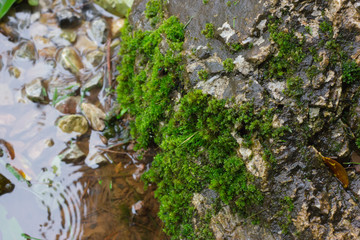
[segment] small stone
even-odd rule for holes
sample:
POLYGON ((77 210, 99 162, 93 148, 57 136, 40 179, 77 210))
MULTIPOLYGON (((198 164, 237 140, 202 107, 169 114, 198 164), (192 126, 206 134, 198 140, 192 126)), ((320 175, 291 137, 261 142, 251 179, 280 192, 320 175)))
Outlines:
POLYGON ((133 0, 94 0, 94 2, 109 12, 120 17, 125 17, 128 10, 132 6, 133 2, 133 0))
POLYGON ((89 121, 92 128, 96 131, 103 131, 105 127, 105 125, 104 121, 106 117, 104 111, 92 104, 88 103, 82 103, 81 106, 82 111, 89 121))
POLYGON ((73 79, 69 79, 57 78, 55 79, 50 79, 50 81, 48 84, 48 90, 49 98, 51 98, 54 104, 61 100, 62 97, 67 96, 76 95, 76 94, 80 88, 81 85, 73 79))
POLYGON ((50 139, 46 139, 45 141, 45 145, 48 147, 50 147, 54 146, 54 141, 51 137, 50 139))
POLYGON ((75 12, 70 9, 64 9, 56 13, 57 20, 60 27, 61 28, 74 28, 80 25, 81 23, 81 16, 75 12))
POLYGON ((80 103, 81 99, 81 97, 79 96, 69 96, 64 99, 56 103, 55 108, 59 111, 64 114, 73 114, 77 113, 77 109, 80 103))
POLYGON ((105 165, 103 164, 109 163, 108 159, 101 154, 100 153, 96 153, 90 157, 87 161, 87 165, 91 167, 100 166, 105 165))
POLYGON ((94 67, 96 67, 100 65, 103 61, 105 56, 104 52, 97 50, 89 52, 86 56, 86 60, 94 67))
POLYGON ((84 91, 89 91, 95 88, 101 88, 103 84, 103 80, 104 74, 103 72, 99 72, 94 76, 89 79, 82 87, 81 90, 84 91))
POLYGON ((125 19, 123 18, 118 18, 120 19, 115 19, 114 21, 114 18, 111 22, 111 34, 112 38, 118 37, 118 36, 120 33, 120 29, 122 29, 122 27, 123 27, 125 23, 125 19))
POLYGON ((60 129, 64 132, 66 133, 77 132, 81 134, 83 134, 87 132, 88 130, 88 123, 85 117, 81 115, 66 115, 59 120, 57 124, 60 129))
POLYGON ((76 41, 77 35, 76 31, 66 30, 67 31, 63 31, 60 35, 61 37, 65 39, 71 43, 74 43, 76 41))
POLYGON ((14 52, 14 56, 18 58, 24 59, 32 61, 36 61, 37 56, 36 55, 36 49, 34 43, 31 41, 21 42, 15 49, 14 52))
POLYGON ((25 89, 26 97, 30 100, 34 102, 42 103, 46 103, 47 101, 47 93, 46 89, 43 84, 43 79, 41 78, 36 78, 31 82, 25 85, 25 89))
POLYGON ((109 29, 108 25, 105 19, 101 18, 97 18, 91 22, 91 30, 92 36, 97 43, 98 44, 104 44, 107 40, 109 29))
POLYGON ((17 78, 19 78, 21 74, 21 70, 18 68, 14 66, 10 66, 8 69, 8 71, 10 75, 11 76, 17 78))
POLYGON ((6 193, 9 193, 13 191, 15 187, 15 185, 11 183, 9 179, 6 178, 6 177, 1 174, 0 175, 0 195, 2 195, 6 193))
POLYGON ((68 148, 62 151, 59 155, 60 159, 65 162, 70 163, 78 163, 86 158, 86 154, 82 151, 76 143, 77 142, 72 142, 68 148))
POLYGON ((80 57, 75 49, 70 47, 65 47, 59 52, 57 60, 65 69, 76 75, 79 74, 80 70, 84 68, 83 64, 80 57))

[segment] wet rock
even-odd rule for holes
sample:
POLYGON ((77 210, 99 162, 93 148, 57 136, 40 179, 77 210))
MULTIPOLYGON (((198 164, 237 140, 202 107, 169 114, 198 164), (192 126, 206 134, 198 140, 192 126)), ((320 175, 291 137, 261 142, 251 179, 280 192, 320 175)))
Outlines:
MULTIPOLYGON (((342 159, 349 157, 351 153, 350 147, 351 137, 349 140, 348 126, 344 124, 341 120, 337 120, 336 124, 332 125, 325 131, 321 131, 318 135, 314 140, 314 145, 318 151, 320 151, 324 156, 335 157, 342 159)), ((313 117, 318 117, 319 113, 319 109, 314 109, 316 110, 313 117)))
POLYGON ((244 57, 241 55, 239 55, 234 61, 233 63, 235 64, 235 69, 237 70, 244 75, 248 75, 252 70, 253 72, 253 68, 250 63, 246 61, 244 57))
POLYGON ((59 111, 64 114, 73 114, 77 113, 77 110, 79 106, 81 99, 81 97, 79 96, 68 96, 56 103, 55 108, 59 111))
POLYGON ((205 59, 209 57, 210 57, 210 51, 207 46, 198 46, 196 50, 195 55, 201 60, 205 59))
POLYGON ((87 79, 86 83, 82 86, 81 91, 89 91, 95 88, 101 88, 103 84, 104 73, 102 72, 100 72, 93 76, 88 80, 87 79))
POLYGON ((62 131, 66 133, 77 132, 81 134, 83 134, 87 132, 88 130, 88 123, 85 117, 81 115, 67 115, 61 118, 60 118, 57 124, 57 125, 62 131))
POLYGON ((34 43, 31 41, 21 42, 15 49, 13 53, 15 57, 22 59, 25 59, 31 61, 36 61, 37 57, 36 49, 34 43))
POLYGON ((8 71, 10 75, 11 76, 15 78, 19 78, 21 74, 21 70, 18 68, 14 66, 9 66, 8 71))
POLYGON ((4 84, 0 83, 0 106, 14 105, 14 101, 12 91, 9 87, 8 84, 4 84))
POLYGON ((216 239, 219 240, 224 239, 239 240, 254 239, 275 240, 270 231, 264 227, 259 225, 254 225, 249 222, 242 221, 238 216, 232 213, 229 206, 225 206, 214 216, 211 218, 210 227, 213 231, 216 239))
POLYGON ((199 193, 195 193, 192 199, 192 203, 196 209, 198 213, 203 218, 208 211, 213 209, 212 205, 215 203, 217 198, 219 197, 217 193, 214 191, 210 189, 206 189, 199 193))
POLYGON ((93 41, 89 39, 86 35, 79 35, 77 40, 74 46, 77 49, 81 52, 89 52, 95 50, 99 49, 98 48, 97 44, 93 41))
POLYGON ((77 33, 75 31, 69 30, 65 30, 67 31, 63 31, 60 35, 60 37, 61 37, 70 42, 70 43, 74 43, 75 42, 77 37, 77 33))
POLYGON ((48 85, 48 90, 49 98, 51 98, 53 102, 53 104, 56 104, 62 97, 75 95, 77 94, 79 90, 81 85, 76 81, 73 79, 69 79, 59 78, 53 79, 53 78, 49 80, 48 85))
POLYGON ((43 83, 43 79, 41 78, 37 78, 27 84, 25 84, 25 89, 26 97, 30 100, 34 102, 42 103, 46 103, 47 101, 47 91, 43 83))
POLYGON ((213 56, 215 57, 208 58, 205 62, 205 66, 207 67, 208 71, 208 73, 213 74, 219 73, 220 72, 224 70, 224 68, 221 59, 219 57, 213 56))
POLYGON ((121 30, 125 23, 125 19, 124 18, 120 18, 118 19, 113 19, 111 22, 110 28, 111 30, 111 34, 112 38, 118 37, 119 33, 120 35, 120 30, 121 30))
POLYGON ((86 60, 94 67, 96 67, 100 65, 103 61, 105 56, 104 52, 97 50, 93 51, 92 51, 86 54, 86 60))
POLYGON ((2 195, 6 193, 9 193, 13 191, 15 187, 15 185, 10 182, 11 181, 6 178, 6 177, 1 174, 0 175, 0 195, 2 195))
POLYGON ((107 40, 107 39, 109 32, 109 28, 108 24, 105 19, 101 18, 97 18, 91 22, 91 30, 92 36, 97 43, 100 44, 104 44, 107 40))
POLYGON ((58 53, 57 60, 65 69, 76 75, 79 74, 80 70, 84 68, 83 64, 80 57, 75 49, 71 47, 65 47, 58 53))
POLYGON ((56 17, 58 22, 58 24, 60 27, 61 28, 73 28, 78 27, 81 23, 81 17, 80 15, 69 8, 68 9, 64 9, 56 13, 56 17))
POLYGON ((92 104, 88 103, 82 103, 81 106, 82 111, 86 117, 89 121, 92 128, 97 131, 103 131, 105 127, 105 125, 104 121, 106 117, 104 111, 92 104))
POLYGON ((249 148, 244 146, 244 139, 243 139, 235 134, 232 134, 235 138, 239 145, 239 149, 237 150, 238 156, 242 158, 244 160, 247 170, 255 176, 261 178, 265 181, 268 174, 268 166, 264 159, 263 158, 264 152, 261 145, 260 141, 256 139, 253 140, 253 145, 249 148))
POLYGON ((105 163, 109 163, 109 160, 101 154, 99 153, 95 153, 95 154, 91 156, 91 157, 87 159, 87 165, 90 167, 101 166, 107 164, 105 163))
POLYGON ((245 56, 246 60, 250 62, 251 63, 258 65, 264 62, 271 53, 272 51, 272 46, 271 42, 267 39, 265 39, 262 37, 260 37, 256 42, 255 40, 254 46, 251 50, 247 52, 245 56))
POLYGON ((71 142, 69 147, 61 152, 59 155, 59 158, 63 161, 67 163, 74 163, 74 164, 78 163, 86 158, 87 155, 82 151, 76 143, 77 142, 71 142))
POLYGON ((134 0, 95 0, 94 2, 109 12, 120 17, 125 17, 128 10, 132 5, 134 0))

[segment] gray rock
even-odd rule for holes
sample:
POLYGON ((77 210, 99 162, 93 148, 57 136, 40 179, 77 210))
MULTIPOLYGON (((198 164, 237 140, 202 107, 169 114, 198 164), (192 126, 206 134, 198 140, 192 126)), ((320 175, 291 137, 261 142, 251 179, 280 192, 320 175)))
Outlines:
POLYGON ((30 100, 34 102, 42 103, 46 103, 47 101, 47 91, 43 83, 44 82, 42 78, 37 78, 27 84, 25 84, 25 89, 26 97, 30 100))
POLYGON ((99 72, 94 76, 92 76, 88 81, 87 79, 86 83, 82 86, 81 91, 89 91, 95 88, 101 88, 103 86, 103 82, 104 74, 103 72, 99 72))
POLYGON ((82 111, 86 117, 89 121, 92 128, 96 131, 103 131, 105 127, 105 125, 104 121, 106 117, 104 111, 92 104, 88 103, 82 103, 81 106, 82 111))
POLYGON ((209 57, 210 57, 210 51, 207 46, 198 46, 196 50, 195 55, 201 60, 205 59, 209 57))
POLYGON ((57 62, 61 64, 64 68, 65 69, 76 75, 79 74, 80 70, 84 68, 83 64, 80 57, 75 49, 71 47, 66 47, 59 51, 57 58, 57 62))
POLYGON ((81 23, 81 15, 68 8, 69 9, 64 9, 56 13, 57 20, 60 27, 61 28, 73 28, 78 27, 81 23))
POLYGON ((107 40, 107 39, 109 32, 109 28, 108 24, 105 19, 101 18, 95 18, 91 23, 91 31, 93 39, 98 43, 96 44, 104 44, 107 40))
POLYGON ((86 54, 86 60, 94 67, 96 67, 100 65, 104 60, 105 56, 104 52, 98 50, 94 50, 86 54))
POLYGON ((88 123, 85 117, 81 115, 66 115, 59 119, 57 125, 62 131, 66 133, 77 132, 81 134, 83 134, 87 132, 88 130, 88 123))

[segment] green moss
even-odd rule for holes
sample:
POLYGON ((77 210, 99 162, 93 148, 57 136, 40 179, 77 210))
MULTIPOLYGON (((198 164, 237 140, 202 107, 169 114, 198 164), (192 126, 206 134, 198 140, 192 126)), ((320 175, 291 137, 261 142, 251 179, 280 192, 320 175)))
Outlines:
POLYGON ((233 71, 235 66, 235 64, 234 64, 232 59, 231 58, 227 58, 223 63, 223 66, 226 72, 229 73, 233 71))
POLYGON ((352 60, 347 60, 342 63, 342 81, 348 84, 350 84, 356 81, 359 81, 360 79, 360 68, 356 62, 352 60))
POLYGON ((265 78, 275 78, 279 79, 288 77, 293 75, 297 67, 302 61, 306 56, 303 50, 303 41, 300 41, 295 35, 293 31, 281 31, 279 28, 280 21, 273 18, 271 18, 268 26, 270 34, 271 39, 277 44, 278 51, 277 55, 272 56, 272 57, 268 63, 267 69, 268 69, 265 73, 265 78))
POLYGON ((208 80, 209 75, 207 71, 204 69, 203 69, 199 71, 198 74, 200 80, 204 81, 208 80))
POLYGON ((282 209, 276 214, 284 219, 280 222, 282 222, 280 226, 283 234, 287 234, 289 231, 289 227, 292 223, 291 214, 294 208, 294 206, 293 202, 291 198, 287 196, 285 196, 282 200, 281 198, 282 209))
POLYGON ((210 0, 203 0, 203 4, 207 4, 209 1, 210 0))
POLYGON ((332 23, 328 21, 322 21, 319 26, 319 27, 322 33, 323 32, 327 37, 332 38, 333 36, 333 30, 332 23))
POLYGON ((151 0, 146 4, 145 17, 149 19, 152 26, 154 26, 158 23, 160 22, 163 17, 162 4, 161 0, 151 0))
POLYGON ((307 77, 311 80, 320 73, 320 70, 314 65, 310 67, 306 70, 306 73, 307 77))
POLYGON ((202 30, 201 33, 202 34, 207 38, 214 38, 214 34, 215 30, 214 25, 211 23, 206 23, 205 29, 202 30))
MULTIPOLYGON (((180 86, 184 84, 181 52, 184 39, 184 27, 175 16, 158 23, 158 28, 152 31, 134 31, 127 21, 122 31, 122 42, 120 51, 121 61, 118 67, 118 100, 122 108, 135 118, 131 125, 131 134, 137 141, 137 148, 147 148, 155 145, 159 146, 159 153, 155 157, 150 170, 143 175, 144 182, 157 184, 155 195, 161 203, 159 214, 164 223, 165 231, 175 239, 209 239, 213 237, 207 224, 196 230, 193 227, 192 218, 197 215, 191 202, 194 193, 199 192, 206 188, 212 189, 218 193, 220 199, 223 203, 231 205, 233 210, 244 216, 251 213, 253 206, 261 203, 263 197, 260 191, 254 186, 254 177, 247 172, 243 160, 237 156, 238 144, 231 133, 237 125, 242 127, 237 132, 246 142, 247 146, 251 146, 251 141, 255 135, 263 144, 270 138, 277 139, 284 133, 284 128, 272 129, 273 110, 264 108, 261 112, 256 112, 251 102, 238 106, 231 102, 232 108, 226 108, 226 102, 204 94, 199 90, 184 93, 180 86), (182 94, 181 102, 176 103, 176 109, 170 95, 176 90, 182 94), (165 52, 159 48, 161 41, 166 41, 169 47, 165 52)), ((231 69, 230 62, 226 68, 231 69)), ((209 221, 210 215, 204 220, 209 221)))
POLYGON ((286 84, 287 88, 285 91, 285 94, 291 97, 300 98, 303 93, 303 89, 302 88, 303 84, 303 80, 299 77, 297 76, 295 77, 291 77, 286 80, 286 84))

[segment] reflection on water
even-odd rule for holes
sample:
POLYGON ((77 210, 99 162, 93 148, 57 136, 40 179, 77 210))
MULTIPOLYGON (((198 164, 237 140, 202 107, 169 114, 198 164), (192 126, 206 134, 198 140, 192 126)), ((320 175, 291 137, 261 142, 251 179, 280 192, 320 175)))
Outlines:
MULTIPOLYGON (((153 188, 144 191, 140 176, 146 168, 146 164, 136 161, 132 152, 125 152, 126 144, 107 150, 100 132, 88 131, 81 136, 76 132, 64 133, 55 125, 59 117, 70 113, 54 109, 54 100, 59 87, 50 90, 53 79, 69 83, 76 83, 82 86, 98 72, 105 72, 103 85, 81 95, 81 100, 95 105, 102 109, 106 109, 104 103, 108 100, 106 92, 108 79, 106 59, 101 57, 95 68, 86 57, 95 50, 106 55, 106 44, 95 44, 88 33, 89 22, 85 21, 75 32, 78 39, 70 43, 59 36, 64 33, 57 25, 54 13, 66 5, 66 1, 54 1, 51 6, 53 12, 45 11, 30 11, 22 6, 0 25, 0 140, 0 147, 5 153, 0 158, 0 174, 10 180, 15 186, 13 191, 0 196, 0 240, 25 239, 29 236, 36 239, 167 239, 161 232, 160 221, 155 217, 159 207, 153 197, 153 188), (65 69, 57 60, 60 50, 72 43, 78 52, 84 67, 79 72, 73 73, 65 69), (24 86, 40 76, 44 95, 42 100, 37 102, 25 94, 24 86), (5 140, 14 148, 15 156, 13 160, 6 152, 5 140), (101 167, 91 163, 95 158, 103 160, 101 167), (99 146, 106 149, 102 152, 94 146, 99 146), (26 49, 25 53, 18 49, 26 49)), ((106 15, 106 21, 111 22, 116 20, 115 16, 106 15)), ((74 11, 81 12, 76 2, 72 7, 74 11)), ((80 89, 70 93, 80 98, 80 89)), ((78 114, 82 114, 81 108, 70 108, 78 114)), ((116 49, 114 47, 111 58, 116 58, 116 49)))

